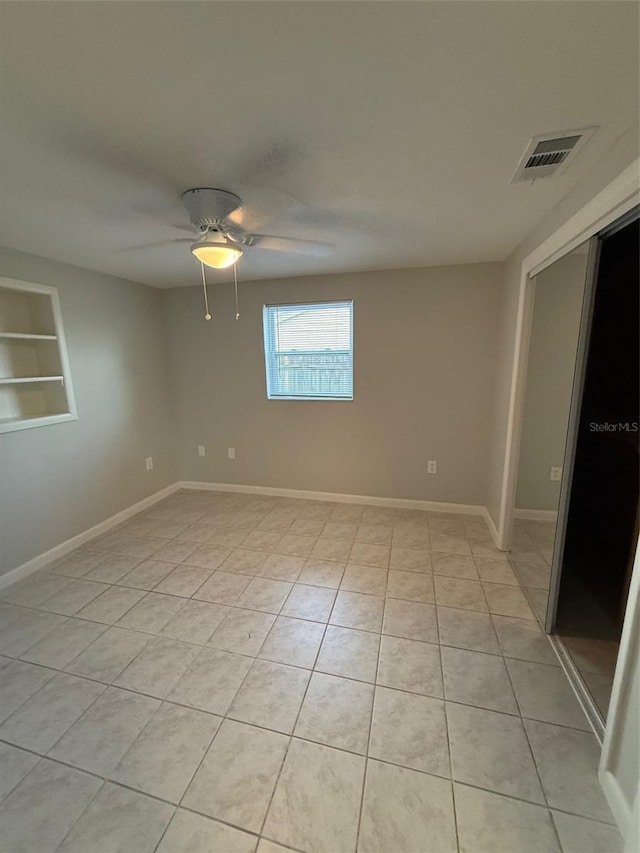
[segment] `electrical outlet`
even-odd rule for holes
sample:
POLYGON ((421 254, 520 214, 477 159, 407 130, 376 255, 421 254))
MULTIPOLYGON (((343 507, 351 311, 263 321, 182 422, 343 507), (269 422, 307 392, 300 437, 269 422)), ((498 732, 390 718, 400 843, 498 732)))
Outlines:
POLYGON ((550 481, 561 481, 562 477, 562 467, 558 467, 552 466, 550 469, 550 473, 549 477, 550 481))
POLYGON ((229 446, 228 451, 228 458, 232 460, 236 459, 236 453, 235 448, 229 446))
POLYGON ((202 457, 204 457, 206 454, 205 446, 203 445, 198 445, 198 455, 202 457))
POLYGON ((145 466, 147 471, 149 471, 153 469, 153 458, 151 457, 146 457, 145 460, 145 466))
POLYGON ((431 460, 427 462, 427 473, 430 474, 437 474, 437 461, 433 460, 431 460))

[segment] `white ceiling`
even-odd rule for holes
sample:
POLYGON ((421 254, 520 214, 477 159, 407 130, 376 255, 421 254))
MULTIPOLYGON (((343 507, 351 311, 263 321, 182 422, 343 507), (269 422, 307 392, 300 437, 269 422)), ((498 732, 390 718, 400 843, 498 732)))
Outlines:
POLYGON ((174 226, 189 222, 178 198, 183 190, 196 186, 222 187, 239 193, 246 202, 245 224, 256 231, 329 241, 335 248, 324 258, 248 249, 237 270, 243 279, 497 260, 503 259, 638 118, 638 6, 630 2, 496 2, 258 3, 256 2, 0 3, 1 55, 0 244, 161 287, 197 284, 199 270, 185 243, 130 251, 132 246, 185 235, 174 226), (563 174, 533 184, 509 184, 514 168, 532 134, 599 125, 599 130, 563 174))

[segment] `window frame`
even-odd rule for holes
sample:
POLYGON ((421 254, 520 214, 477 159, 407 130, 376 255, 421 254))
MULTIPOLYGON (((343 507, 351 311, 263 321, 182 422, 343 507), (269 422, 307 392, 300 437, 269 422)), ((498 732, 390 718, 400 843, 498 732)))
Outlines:
POLYGON ((355 394, 354 361, 354 302, 353 298, 343 299, 319 300, 310 301, 267 303, 263 304, 263 345, 265 385, 266 397, 268 401, 298 401, 353 402, 355 394), (269 385, 271 355, 276 352, 273 343, 273 334, 274 324, 269 319, 269 309, 277 308, 318 307, 331 305, 350 305, 349 351, 350 355, 351 385, 351 396, 319 395, 296 395, 272 394, 269 385))

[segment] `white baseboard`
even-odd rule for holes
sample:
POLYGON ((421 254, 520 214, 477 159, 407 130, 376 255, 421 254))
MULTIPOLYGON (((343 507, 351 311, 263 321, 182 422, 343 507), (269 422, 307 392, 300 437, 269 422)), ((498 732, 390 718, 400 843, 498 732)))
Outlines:
POLYGON ((479 505, 470 505, 455 503, 425 501, 419 500, 324 492, 239 484, 199 482, 195 481, 181 481, 179 485, 184 489, 206 490, 250 494, 255 494, 321 501, 342 502, 374 506, 410 509, 456 514, 467 514, 485 517, 486 507, 479 505))
POLYGON ((0 590, 20 580, 84 544, 126 521, 133 516, 157 503, 180 489, 180 483, 174 483, 119 512, 105 520, 24 563, 0 576, 0 590))
POLYGON ((495 546, 500 550, 508 550, 503 548, 502 548, 500 544, 498 531, 487 507, 483 507, 483 512, 482 514, 492 536, 495 546))
POLYGON ((551 522, 556 522, 558 513, 554 510, 519 509, 514 509, 514 518, 520 520, 525 520, 551 522))

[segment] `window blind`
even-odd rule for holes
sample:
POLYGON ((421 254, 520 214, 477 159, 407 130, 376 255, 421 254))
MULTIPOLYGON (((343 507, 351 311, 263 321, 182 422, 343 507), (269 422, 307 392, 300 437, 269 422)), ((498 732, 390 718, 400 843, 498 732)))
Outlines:
POLYGON ((353 399, 353 301, 283 305, 264 305, 263 316, 267 394, 268 399, 353 399))

